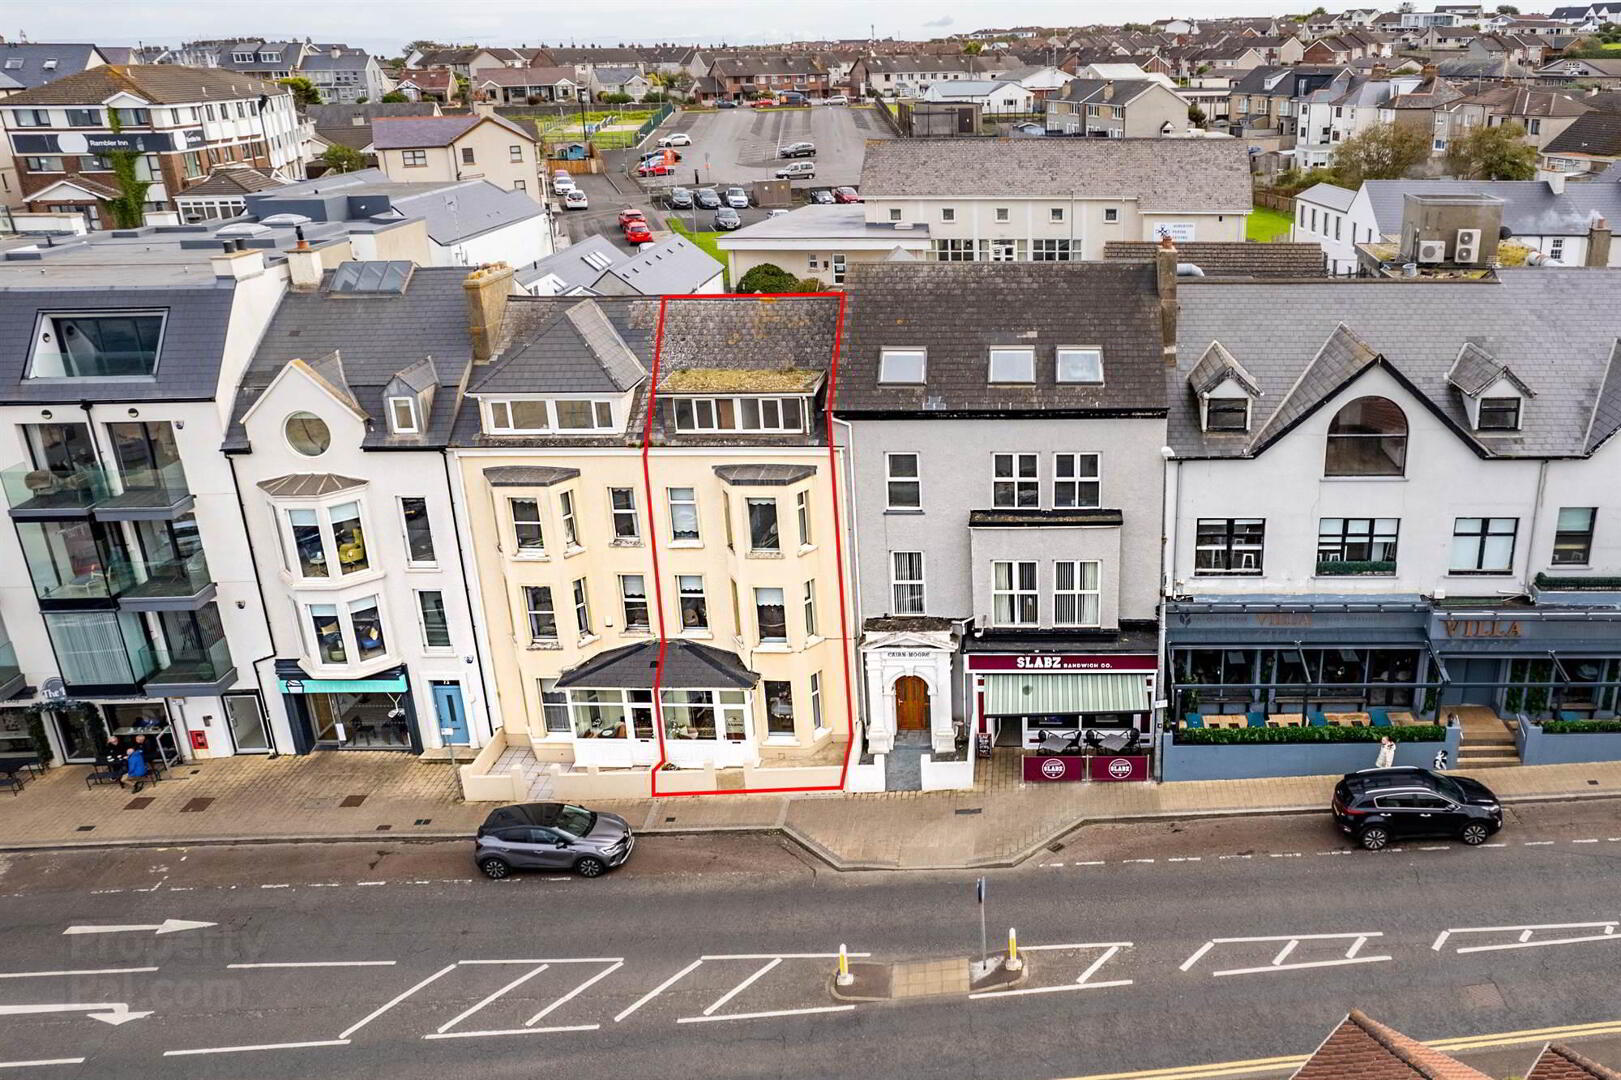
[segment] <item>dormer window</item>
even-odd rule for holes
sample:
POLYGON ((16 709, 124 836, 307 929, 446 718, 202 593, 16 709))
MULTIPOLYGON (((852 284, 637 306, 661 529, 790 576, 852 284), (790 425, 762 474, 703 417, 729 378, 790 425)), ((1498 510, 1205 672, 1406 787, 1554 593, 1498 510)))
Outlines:
POLYGON ((503 399, 486 402, 487 432, 491 434, 510 435, 553 434, 564 432, 588 432, 611 431, 615 429, 612 402, 607 400, 573 399, 503 399))
POLYGON ((805 416, 808 411, 804 399, 796 397, 718 397, 714 398, 673 398, 673 411, 676 430, 682 432, 760 433, 764 434, 799 433, 805 431, 805 416))
POLYGON ((1058 347, 1056 355, 1056 381, 1060 383, 1087 383, 1098 384, 1103 382, 1103 374, 1101 349, 1090 347, 1058 347))
POLYGON ((388 402, 388 410, 391 432, 395 434, 414 434, 419 432, 416 398, 411 397, 389 397, 388 402))
POLYGON ((1205 405, 1205 430, 1212 432, 1248 432, 1250 422, 1250 399, 1245 397, 1206 398, 1205 405))
POLYGON ((1517 397, 1487 397, 1480 400, 1478 410, 1477 429, 1484 431, 1517 431, 1520 426, 1521 399, 1517 397))
POLYGON ((989 383, 1034 383, 1034 348, 992 348, 989 355, 989 383))
POLYGON ((926 380, 926 349, 892 349, 886 348, 881 351, 879 378, 881 384, 923 384, 926 380))
POLYGON ((255 55, 251 52, 233 52, 233 62, 242 63, 252 63, 255 55))
POLYGON ((42 313, 35 335, 29 378, 93 378, 151 376, 155 373, 164 325, 163 311, 116 311, 100 312, 42 313))

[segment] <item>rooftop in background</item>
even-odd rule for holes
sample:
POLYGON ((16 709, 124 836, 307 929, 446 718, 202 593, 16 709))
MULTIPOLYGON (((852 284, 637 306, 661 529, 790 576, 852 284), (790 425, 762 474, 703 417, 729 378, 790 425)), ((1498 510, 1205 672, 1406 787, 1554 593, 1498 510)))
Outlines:
POLYGON ((42 105, 98 105, 121 93, 128 93, 155 104, 180 104, 287 94, 289 89, 247 74, 216 68, 199 68, 162 64, 121 66, 105 65, 78 72, 4 99, 7 106, 42 105))
POLYGON ((20 87, 31 89, 85 70, 92 60, 109 58, 99 54, 96 46, 89 44, 34 43, 26 42, 0 42, 0 89, 20 87))
POLYGON ((365 169, 350 173, 334 174, 285 186, 246 199, 250 215, 298 214, 317 222, 340 223, 366 221, 382 227, 416 217, 426 219, 429 235, 443 246, 511 223, 543 215, 545 209, 523 192, 504 190, 482 178, 450 182, 394 182, 379 169, 365 169))
POLYGON ((1252 204, 1248 150, 1241 140, 1173 139, 1000 139, 928 138, 873 141, 867 143, 860 188, 866 200, 914 197, 951 198, 1135 198, 1142 212, 1196 212, 1249 214, 1252 204))
POLYGON ((521 127, 498 116, 484 116, 476 114, 379 118, 373 121, 373 144, 376 150, 448 146, 468 131, 486 120, 493 122, 528 140, 533 140, 533 135, 521 127))
MULTIPOLYGON (((1591 181, 1565 184, 1561 193, 1546 181, 1368 180, 1363 185, 1380 233, 1387 236, 1399 233, 1406 194, 1485 194, 1503 200, 1502 224, 1518 236, 1585 235, 1589 230, 1594 213, 1621 225, 1621 171, 1613 171, 1591 181)), ((1571 126, 1593 115, 1597 113, 1580 116, 1571 126)))
POLYGON ((921 221, 903 232, 886 223, 868 224, 862 204, 857 203, 825 205, 808 205, 778 216, 768 218, 718 238, 719 246, 725 250, 733 240, 812 239, 847 239, 864 236, 876 239, 889 239, 896 243, 906 240, 916 241, 912 246, 926 246, 929 235, 928 224, 921 221))
MULTIPOLYGON (((1182 242, 1177 245, 1179 264, 1190 264, 1199 268, 1203 275, 1216 277, 1289 278, 1326 277, 1325 254, 1320 244, 1308 242, 1283 242, 1261 243, 1238 241, 1234 242, 1182 242)), ((1153 261, 1158 245, 1155 241, 1106 241, 1103 256, 1108 260, 1153 261)))

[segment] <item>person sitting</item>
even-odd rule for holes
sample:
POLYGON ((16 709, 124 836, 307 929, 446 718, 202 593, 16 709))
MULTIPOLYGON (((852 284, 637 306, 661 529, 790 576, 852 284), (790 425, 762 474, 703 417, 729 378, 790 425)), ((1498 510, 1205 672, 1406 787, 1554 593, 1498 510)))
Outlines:
POLYGON ((124 760, 126 772, 117 779, 121 787, 126 786, 126 781, 133 782, 133 793, 140 793, 149 775, 149 770, 144 750, 140 747, 132 745, 126 752, 124 760))
POLYGON ((117 737, 109 734, 96 755, 97 770, 111 774, 114 779, 121 779, 125 767, 124 750, 117 737))

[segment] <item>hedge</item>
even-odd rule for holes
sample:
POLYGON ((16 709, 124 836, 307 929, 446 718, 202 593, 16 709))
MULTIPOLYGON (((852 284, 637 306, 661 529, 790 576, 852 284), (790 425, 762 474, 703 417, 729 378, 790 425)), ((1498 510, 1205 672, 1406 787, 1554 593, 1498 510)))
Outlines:
POLYGON ((1195 729, 1181 728, 1175 732, 1175 742, 1180 745, 1211 745, 1305 743, 1340 743, 1377 742, 1387 735, 1395 742, 1445 741, 1446 729, 1439 725, 1414 725, 1398 727, 1307 727, 1195 729))
POLYGON ((1606 719, 1604 720, 1581 720, 1577 721, 1555 720, 1545 721, 1541 726, 1544 734, 1621 733, 1621 719, 1606 719))
POLYGON ((1583 577, 1550 575, 1539 572, 1533 580, 1539 589, 1553 590, 1621 591, 1621 577, 1583 577))

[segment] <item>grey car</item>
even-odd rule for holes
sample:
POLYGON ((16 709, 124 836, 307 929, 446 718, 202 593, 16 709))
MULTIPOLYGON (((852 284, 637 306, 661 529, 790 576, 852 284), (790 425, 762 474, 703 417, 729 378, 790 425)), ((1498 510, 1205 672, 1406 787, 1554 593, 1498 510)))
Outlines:
POLYGON ((737 209, 744 209, 749 207, 749 197, 744 188, 737 186, 726 188, 724 195, 724 200, 727 206, 737 209))
POLYGON ((616 815, 596 812, 566 803, 524 803, 497 808, 490 813, 476 835, 474 858, 477 866, 488 877, 499 881, 518 869, 572 870, 584 877, 592 878, 627 861, 636 843, 629 822, 616 815))
POLYGON ((717 230, 734 230, 740 228, 742 224, 741 218, 736 209, 729 206, 716 210, 714 218, 714 224, 717 230))
POLYGON ((696 206, 701 209, 719 209, 722 204, 720 196, 713 188, 699 188, 693 193, 696 206))
POLYGON ((691 209, 694 204, 692 190, 678 186, 670 189, 666 196, 667 205, 672 209, 691 209))

